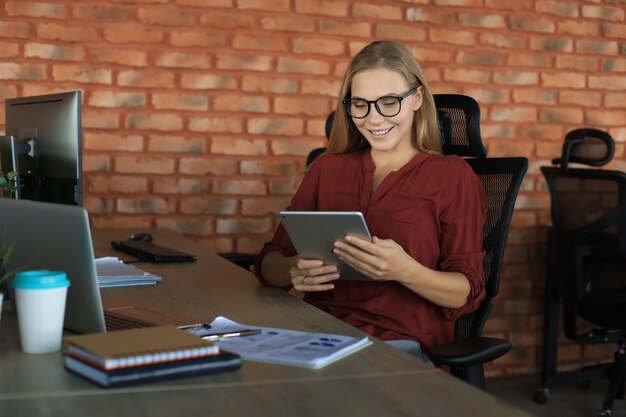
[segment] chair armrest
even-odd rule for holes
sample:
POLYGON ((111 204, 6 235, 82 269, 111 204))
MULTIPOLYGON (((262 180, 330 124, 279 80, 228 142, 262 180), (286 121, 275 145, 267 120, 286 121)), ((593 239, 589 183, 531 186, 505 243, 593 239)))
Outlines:
POLYGON ((436 365, 445 365, 453 367, 465 367, 479 365, 492 361, 506 354, 511 348, 511 344, 508 340, 484 337, 478 337, 467 339, 461 339, 433 348, 429 353, 429 357, 436 365))

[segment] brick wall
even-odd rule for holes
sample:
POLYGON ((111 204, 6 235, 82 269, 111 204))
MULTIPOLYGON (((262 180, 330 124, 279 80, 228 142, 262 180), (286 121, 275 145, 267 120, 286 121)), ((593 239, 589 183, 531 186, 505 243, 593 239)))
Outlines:
MULTIPOLYGON (((613 168, 625 169, 626 115, 626 9, 624 0, 551 1, 543 0, 132 0, 89 1, 55 0, 0 2, 0 99, 70 90, 83 90, 85 202, 96 227, 169 227, 189 236, 211 251, 256 251, 276 227, 276 213, 290 200, 292 175, 302 168, 308 151, 324 144, 324 119, 333 107, 341 78, 350 56, 374 39, 389 38, 405 41, 419 57, 435 93, 462 93, 474 96, 482 106, 482 130, 491 156, 523 155, 531 161, 515 213, 506 255, 501 294, 487 327, 490 334, 508 337, 515 344, 512 352, 487 368, 491 376, 537 372, 540 353, 545 231, 549 221, 549 197, 538 169, 559 154, 564 133, 579 127, 594 127, 610 132, 618 144, 613 168)), ((602 347, 584 348, 562 341, 561 366, 597 360, 611 350, 602 347)), ((4 125, 4 114, 0 112, 0 131, 4 125)))

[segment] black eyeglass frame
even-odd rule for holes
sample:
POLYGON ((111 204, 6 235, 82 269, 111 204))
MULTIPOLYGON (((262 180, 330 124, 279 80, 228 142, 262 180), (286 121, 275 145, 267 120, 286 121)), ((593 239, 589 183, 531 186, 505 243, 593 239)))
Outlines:
POLYGON ((361 119, 366 118, 369 114, 371 109, 371 105, 374 104, 374 106, 380 115, 384 117, 393 117, 400 113, 401 109, 401 104, 404 99, 412 95, 417 91, 418 87, 412 87, 408 92, 401 96, 396 96, 392 95, 382 96, 375 100, 367 100, 359 98, 358 99, 348 98, 344 98, 342 101, 345 107, 348 114, 352 117, 357 119, 361 119), (398 100, 399 105, 398 110, 395 114, 391 115, 387 115, 382 112, 378 104, 379 100, 388 99, 393 98, 398 100), (358 100, 367 103, 368 107, 365 115, 361 116, 355 116, 351 114, 350 109, 350 103, 354 100, 358 100))

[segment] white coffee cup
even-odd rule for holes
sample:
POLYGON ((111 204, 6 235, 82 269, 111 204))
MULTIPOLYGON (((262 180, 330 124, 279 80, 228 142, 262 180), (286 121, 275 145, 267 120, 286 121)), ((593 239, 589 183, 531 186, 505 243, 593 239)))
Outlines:
POLYGON ((48 353, 60 350, 61 346, 67 290, 70 283, 65 272, 42 270, 21 271, 15 275, 12 286, 15 290, 20 337, 22 350, 27 353, 48 353))

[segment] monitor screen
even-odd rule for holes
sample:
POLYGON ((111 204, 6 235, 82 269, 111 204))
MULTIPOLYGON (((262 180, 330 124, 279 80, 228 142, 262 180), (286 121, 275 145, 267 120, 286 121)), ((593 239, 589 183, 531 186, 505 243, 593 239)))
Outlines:
MULTIPOLYGON (((13 169, 18 172, 19 177, 17 198, 56 203, 82 205, 82 157, 81 91, 10 99, 6 99, 6 134, 9 138, 13 136, 12 140, 5 139, 5 148, 7 143, 14 142, 12 153, 13 169)), ((8 161, 7 155, 4 160, 8 161)))

